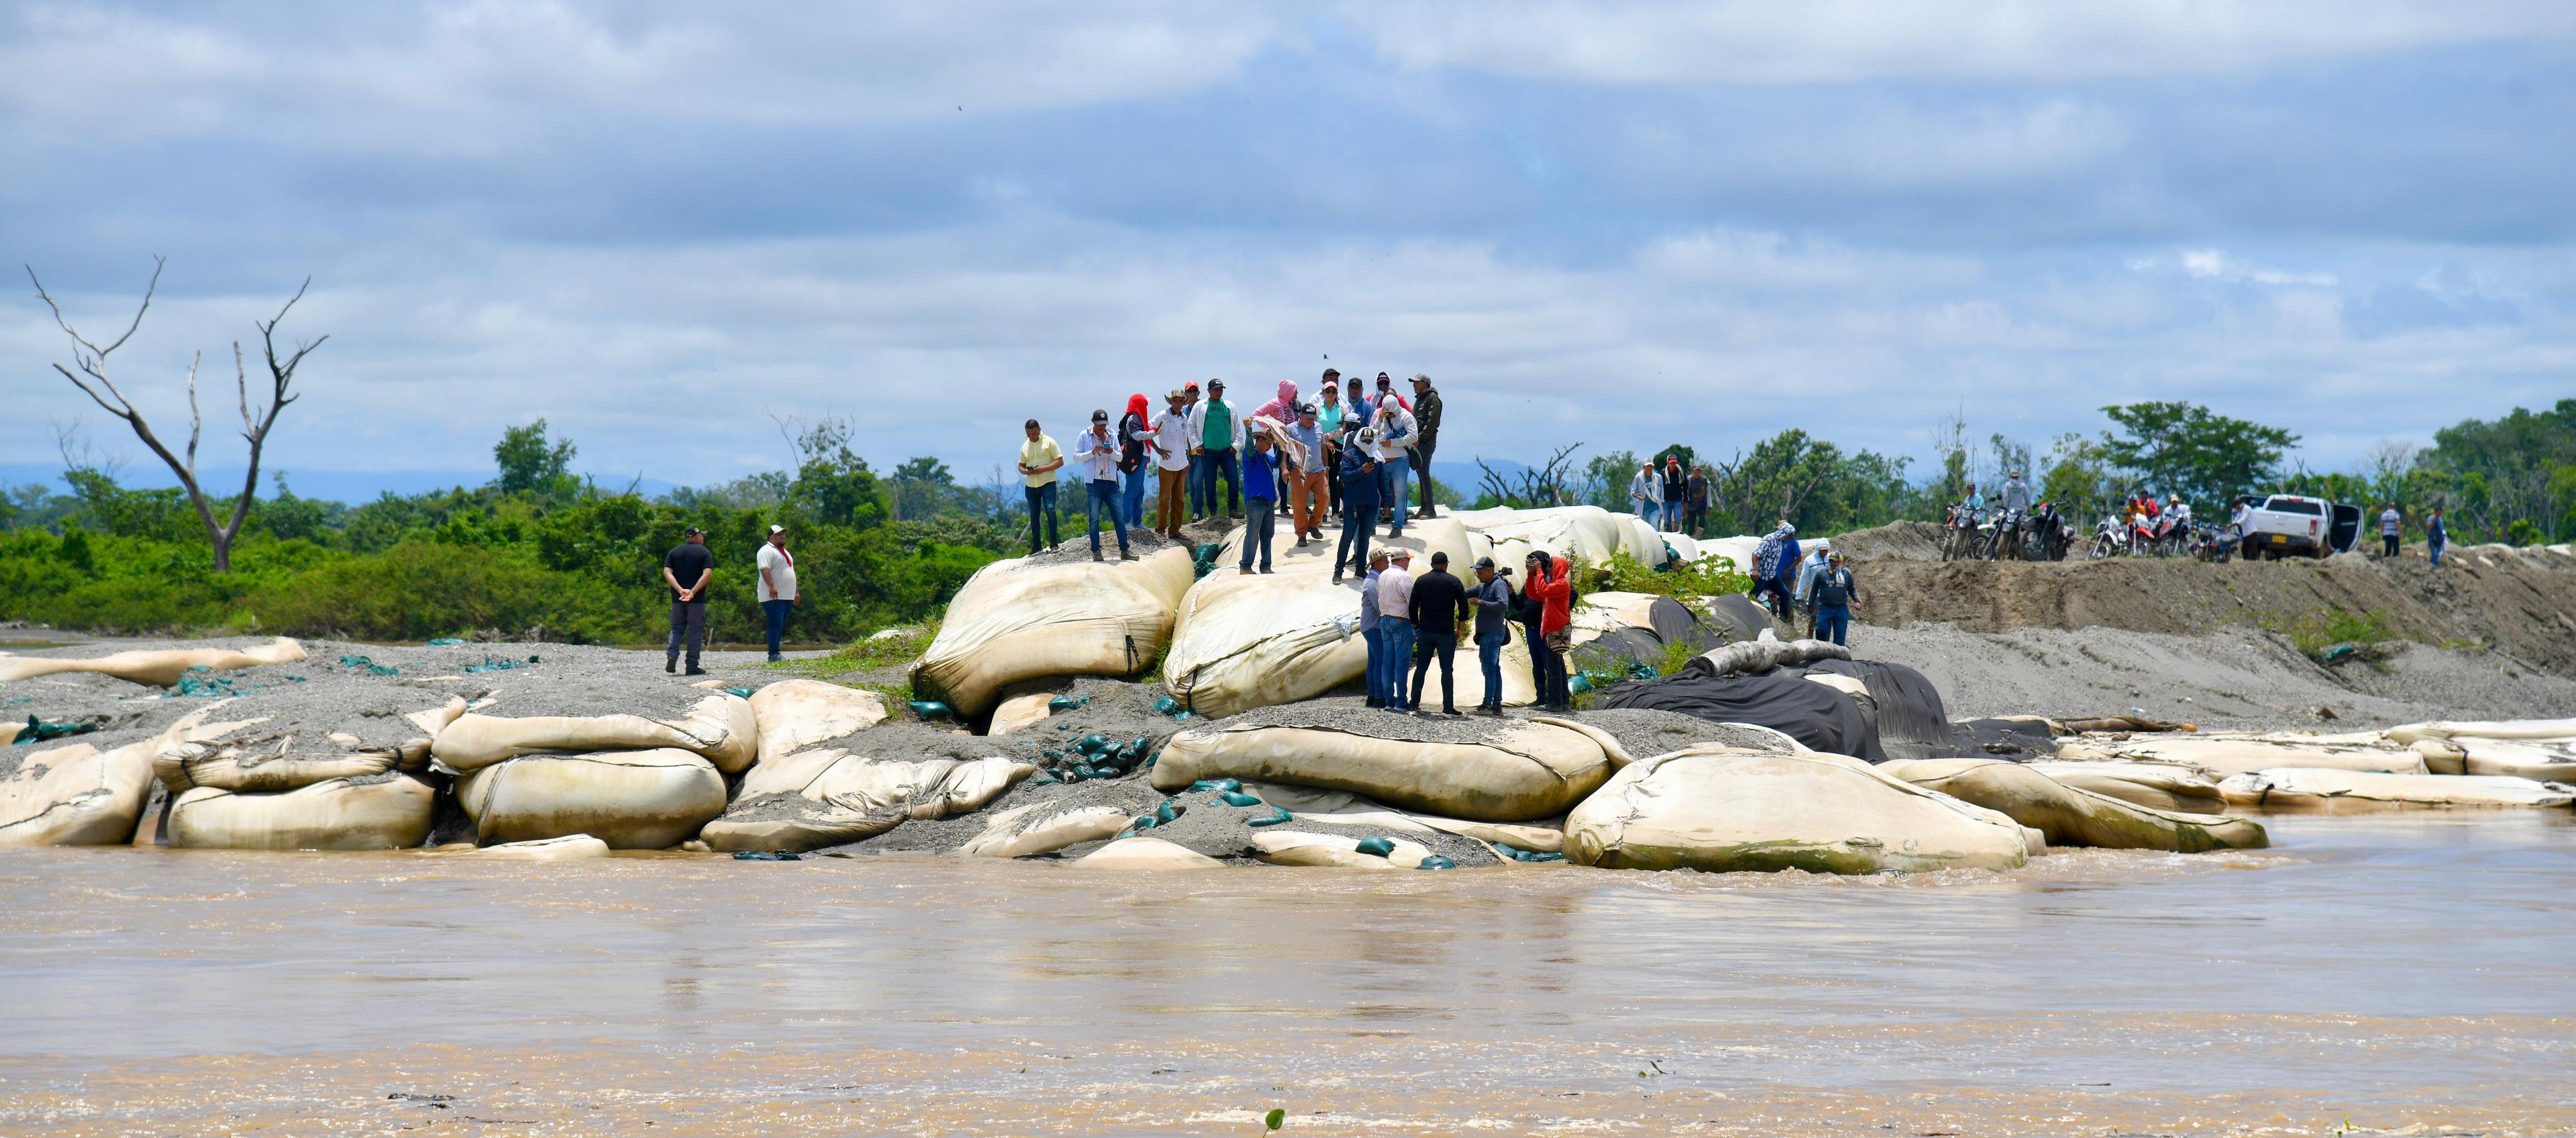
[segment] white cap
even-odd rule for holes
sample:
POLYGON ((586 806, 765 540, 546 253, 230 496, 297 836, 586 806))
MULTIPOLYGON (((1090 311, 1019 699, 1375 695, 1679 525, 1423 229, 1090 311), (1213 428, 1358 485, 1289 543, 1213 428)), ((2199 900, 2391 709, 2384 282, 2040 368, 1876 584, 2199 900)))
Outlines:
POLYGON ((785 532, 784 525, 774 524, 769 527, 768 532, 773 535, 785 532))

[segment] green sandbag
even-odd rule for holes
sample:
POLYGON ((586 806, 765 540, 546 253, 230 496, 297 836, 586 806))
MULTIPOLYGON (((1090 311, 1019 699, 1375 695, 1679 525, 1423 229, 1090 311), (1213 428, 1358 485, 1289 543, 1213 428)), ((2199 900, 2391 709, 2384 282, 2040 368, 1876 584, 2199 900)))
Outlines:
POLYGON ((1161 823, 1169 823, 1186 813, 1186 807, 1176 800, 1166 799, 1154 812, 1154 817, 1161 823))
POLYGON ((1373 836, 1361 839, 1356 845, 1356 852, 1363 854, 1380 857, 1390 856, 1394 849, 1393 842, 1389 838, 1373 836))
POLYGON ((426 640, 426 646, 435 647, 456 646, 468 643, 466 639, 454 637, 443 637, 426 640))
POLYGON ((1050 699, 1048 705, 1049 713, 1052 714, 1079 709, 1091 701, 1090 695, 1077 698, 1065 696, 1058 696, 1050 699))
POLYGON ((1240 790, 1242 784, 1237 780, 1230 778, 1209 780, 1200 780, 1193 783, 1189 789, 1193 792, 1223 792, 1240 790))
POLYGON ((1248 825, 1254 827, 1266 827, 1286 823, 1294 820, 1294 816, 1285 809, 1273 807, 1273 815, 1255 818, 1248 820, 1248 825))
POLYGON ((734 860, 749 861, 802 861, 802 855, 796 852, 780 851, 744 851, 733 853, 734 860))
POLYGON ((1172 696, 1166 695, 1157 699, 1153 705, 1153 709, 1156 713, 1169 716, 1182 710, 1182 704, 1172 696))
POLYGON ((1445 856, 1433 854, 1424 858, 1415 867, 1420 870, 1444 870, 1457 868, 1456 863, 1445 856))
POLYGON ((29 715, 24 728, 16 728, 13 743, 35 743, 95 732, 98 728, 95 723, 57 723, 43 720, 34 715, 29 715))
POLYGON ((1075 742, 1074 747, 1083 754, 1095 756, 1103 754, 1111 749, 1111 741, 1104 735, 1097 733, 1084 736, 1075 742))
POLYGON ((1237 791, 1226 791, 1220 793, 1219 798, 1227 805, 1238 807, 1249 807, 1263 804, 1263 800, 1255 796, 1237 791))
POLYGON ((724 691, 739 698, 748 699, 755 693, 755 689, 748 687, 727 687, 724 691))
POLYGON ((398 674, 399 668, 377 664, 365 655, 343 655, 338 661, 342 665, 360 669, 378 676, 390 676, 398 674))
POLYGON ((954 712, 946 703, 934 700, 908 700, 908 705, 917 718, 924 720, 943 718, 953 718, 954 712))

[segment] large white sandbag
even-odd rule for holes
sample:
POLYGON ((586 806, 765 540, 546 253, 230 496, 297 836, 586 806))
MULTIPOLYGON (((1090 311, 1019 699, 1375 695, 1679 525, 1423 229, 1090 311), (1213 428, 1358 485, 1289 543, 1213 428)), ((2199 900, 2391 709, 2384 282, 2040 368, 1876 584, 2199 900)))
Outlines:
POLYGON ((102 750, 88 742, 73 741, 39 750, 33 747, 0 750, 0 808, 0 846, 108 845, 125 843, 133 837, 153 779, 152 755, 160 740, 147 738, 102 750))
POLYGON ((2224 809, 2224 799, 2215 780, 2197 768, 2174 763, 2101 761, 2081 762, 2046 760, 2024 764, 2061 784, 2145 807, 2189 813, 2212 813, 2224 809))
POLYGON ((2429 770, 2434 774, 2519 777, 2539 781, 2576 783, 2576 740, 2522 740, 2461 736, 2446 738, 2428 738, 2415 742, 2410 748, 2422 756, 2429 770))
POLYGON ((640 750, 528 755, 477 768, 456 780, 455 797, 476 825, 480 843, 495 844, 589 834, 622 849, 662 849, 687 841, 726 808, 726 784, 713 765, 694 752, 677 747, 640 750))
POLYGON ((1292 811, 1299 821, 1339 827, 1357 827, 1424 834, 1452 834, 1490 843, 1505 843, 1521 849, 1552 853, 1562 851, 1563 833, 1561 827, 1478 822, 1386 809, 1337 812, 1292 811))
POLYGON ((2162 810, 2135 804, 2060 783, 2024 765, 1988 759, 1890 760, 1878 769, 1906 781, 2004 814, 2022 825, 2040 830, 2050 845, 2198 853, 2221 849, 2257 849, 2269 845, 2264 828, 2250 820, 2162 810))
MULTIPOLYGON (((1448 515, 1467 529, 1491 541, 1497 562, 1519 571, 1530 551, 1543 548, 1555 556, 1602 565, 1614 554, 1623 552, 1642 560, 1648 551, 1642 537, 1630 526, 1638 520, 1632 515, 1615 515, 1592 505, 1531 509, 1500 508, 1478 511, 1459 511, 1448 515)), ((1659 561, 1661 544, 1657 540, 1652 551, 1659 561)))
POLYGON ((1662 531, 1658 536, 1680 561, 1686 564, 1693 563, 1700 559, 1701 553, 1698 541, 1689 535, 1670 531, 1662 531))
POLYGON ((762 760, 785 756, 817 743, 851 734, 882 722, 887 714, 881 694, 811 679, 790 679, 769 684, 755 692, 747 701, 756 721, 757 753, 762 760))
POLYGON ((2523 740, 2576 739, 2576 719, 2549 720, 2473 721, 2440 721, 2403 725, 2387 729, 2383 734, 2391 741, 2407 745, 2425 739, 2474 738, 2523 740))
POLYGON ((1611 765, 1601 745, 1583 732, 1540 722, 1480 720, 1479 742, 1439 742, 1407 737, 1406 720, 1392 715, 1379 735, 1300 723, 1301 717, 1285 713, 1272 722, 1236 723, 1181 732, 1163 747, 1151 777, 1155 788, 1173 792, 1201 779, 1230 778, 1297 784, 1353 792, 1390 805, 1438 816, 1490 822, 1524 822, 1561 815, 1608 779, 1611 765))
MULTIPOLYGON (((666 718, 630 713, 612 713, 584 716, 541 716, 513 717, 470 710, 438 732, 430 750, 440 767, 464 775, 517 756, 564 752, 635 752, 674 748, 701 755, 726 775, 740 772, 758 759, 756 714, 747 699, 720 692, 700 698, 681 713, 666 718)), ((505 694, 496 706, 505 711, 509 703, 505 694)))
POLYGON ((1058 696, 1052 691, 1040 690, 1003 699, 996 707, 986 728, 987 736, 1003 736, 1041 724, 1052 716, 1051 702, 1058 696))
POLYGON ((1755 565, 1754 555, 1763 538, 1757 535, 1739 535, 1730 537, 1702 539, 1698 544, 1702 558, 1724 558, 1739 572, 1750 575, 1755 565))
POLYGON ((1035 771, 1034 766, 997 756, 968 760, 939 756, 918 761, 873 758, 840 747, 822 747, 762 763, 745 776, 735 804, 703 828, 703 840, 718 851, 800 851, 861 840, 890 830, 908 819, 934 820, 977 810, 1035 771))
POLYGON ((1075 865, 1097 869, 1143 870, 1222 868, 1226 863, 1166 840, 1142 836, 1131 836, 1108 843, 1075 861, 1075 865))
MULTIPOLYGON (((1195 713, 1212 719, 1313 698, 1363 677, 1368 652, 1357 628, 1364 568, 1337 585, 1330 580, 1336 547, 1328 541, 1302 549, 1274 547, 1274 574, 1243 576, 1222 557, 1217 570, 1190 587, 1181 601, 1163 671, 1167 690, 1195 713)), ((1403 548, 1415 552, 1413 572, 1426 573, 1431 552, 1448 552, 1453 574, 1465 568, 1471 543, 1457 521, 1444 518, 1410 524, 1404 538, 1373 540, 1372 548, 1403 548)), ((1462 653, 1459 680, 1462 696, 1482 692, 1471 649, 1462 653)))
POLYGON ((1632 763, 1576 808, 1567 818, 1567 857, 1578 864, 1637 869, 1695 869, 1714 872, 1798 870, 1829 873, 1915 872, 1957 868, 2008 870, 2024 865, 2030 849, 2021 826, 2001 814, 1904 782, 1851 757, 1813 752, 1781 754, 1697 747, 1632 763))
POLYGON ((481 860, 537 861, 570 861, 611 857, 611 847, 605 842, 586 833, 555 838, 506 843, 492 846, 446 852, 435 856, 463 857, 481 860))
POLYGON ((68 672, 95 672, 154 687, 172 687, 188 669, 199 667, 220 671, 305 660, 305 649, 293 638, 278 637, 267 644, 240 649, 210 648, 167 650, 129 650, 91 659, 0 655, 0 683, 68 672))
POLYGON ((334 779, 282 793, 241 793, 208 787, 191 789, 173 798, 168 821, 169 845, 174 848, 273 850, 376 850, 413 848, 426 841, 431 831, 436 790, 425 781, 397 773, 366 779, 334 779))
POLYGON ((1433 854, 1429 848, 1400 838, 1387 838, 1393 850, 1384 856, 1364 853, 1358 849, 1361 839, 1342 835, 1277 830, 1271 829, 1253 834, 1256 859, 1273 865, 1370 869, 1419 869, 1422 862, 1433 854))
POLYGON ((257 793, 279 793, 338 778, 364 778, 393 771, 417 772, 426 768, 433 738, 467 710, 465 699, 404 687, 361 693, 337 693, 331 701, 333 718, 315 719, 286 692, 244 700, 225 700, 182 717, 152 755, 157 777, 174 794, 198 787, 257 793))
POLYGON ((1653 566, 1662 564, 1664 560, 1664 544, 1659 532, 1653 524, 1636 515, 1614 515, 1622 520, 1622 553, 1644 565, 1653 566))
POLYGON ((2286 768, 2326 769, 2405 774, 2427 773, 2420 755, 2408 748, 2391 744, 2330 743, 2250 736, 2138 735, 2123 740, 2086 736, 2061 741, 2057 758, 2078 761, 2105 759, 2177 763, 2201 769, 2221 778, 2260 770, 2286 768))
POLYGON ((2233 775, 2219 784, 2231 807, 2271 812, 2358 813, 2413 809, 2532 807, 2564 808, 2576 801, 2576 787, 2503 776, 2451 776, 2424 774, 2395 774, 2292 767, 2233 775))
POLYGON ((978 571, 950 601, 939 633, 911 670, 917 693, 944 701, 962 717, 976 717, 992 709, 1005 686, 1027 679, 1084 675, 1131 677, 1149 668, 1172 634, 1174 611, 1192 582, 1193 562, 1188 550, 1175 546, 1132 561, 997 561, 978 571))
POLYGON ((1039 802, 994 814, 985 831, 958 849, 958 856, 1002 858, 1026 857, 1050 853, 1081 842, 1111 839, 1133 819, 1130 811, 1114 806, 1079 807, 1068 809, 1039 802))

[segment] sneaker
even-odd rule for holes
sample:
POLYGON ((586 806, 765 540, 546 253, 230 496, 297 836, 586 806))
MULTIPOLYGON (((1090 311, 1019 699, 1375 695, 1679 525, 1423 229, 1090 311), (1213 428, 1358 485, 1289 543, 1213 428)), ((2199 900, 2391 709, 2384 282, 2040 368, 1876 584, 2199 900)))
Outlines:
POLYGON ((690 667, 682 674, 686 676, 702 676, 708 674, 704 669, 695 667, 690 667))
POLYGON ((1120 555, 1121 561, 1135 561, 1139 559, 1137 555, 1130 550, 1122 549, 1120 555))
POLYGON ((1331 577, 1331 584, 1338 585, 1344 582, 1344 575, 1337 570, 1331 577))
POLYGON ((1102 553, 1098 551, 1093 551, 1090 556, 1092 561, 1096 563, 1103 562, 1105 559, 1102 553))
POLYGON ((1260 569, 1258 573, 1265 575, 1270 575, 1275 572, 1272 568, 1265 566, 1260 569))
POLYGON ((677 669, 677 660, 675 657, 666 659, 665 673, 676 673, 677 669))
POLYGON ((774 653, 768 656, 768 663, 774 663, 782 662, 784 656, 774 653))

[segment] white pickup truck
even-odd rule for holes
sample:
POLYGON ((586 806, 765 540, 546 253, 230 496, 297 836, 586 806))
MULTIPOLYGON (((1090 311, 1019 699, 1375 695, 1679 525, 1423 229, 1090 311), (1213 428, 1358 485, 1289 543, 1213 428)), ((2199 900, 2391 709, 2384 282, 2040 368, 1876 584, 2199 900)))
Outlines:
POLYGON ((2249 504, 2240 551, 2245 560, 2258 560, 2267 554, 2276 560, 2294 554, 2318 558, 2352 549, 2359 538, 2363 524, 2362 507, 2297 495, 2275 494, 2249 504))

